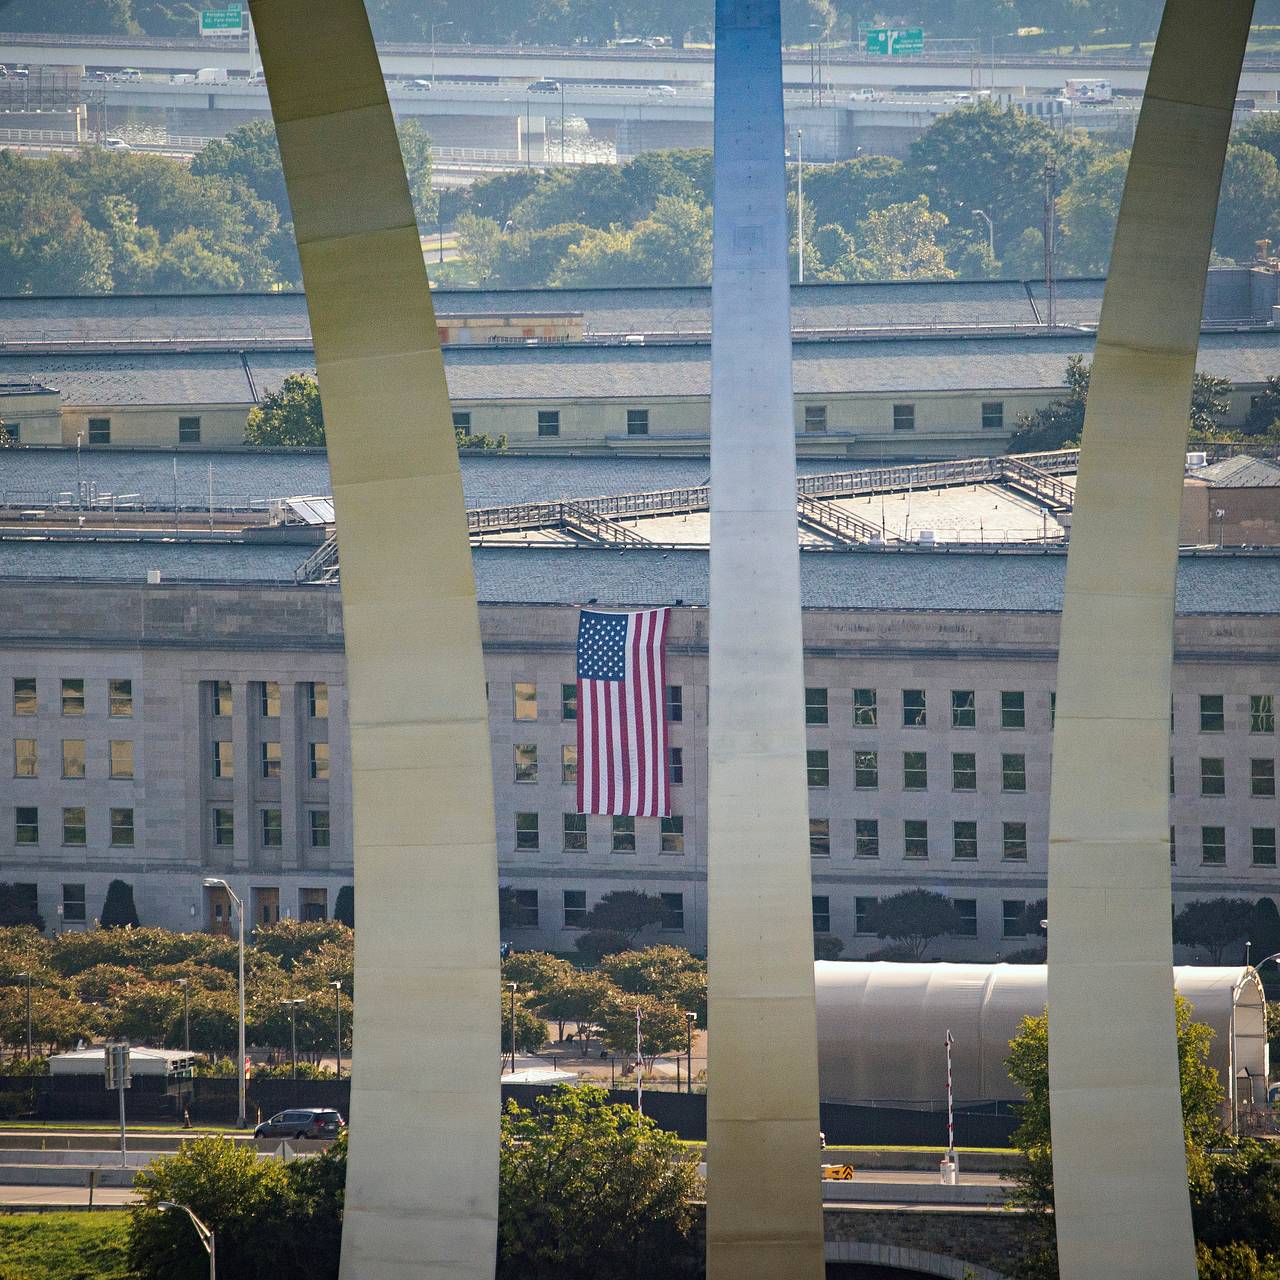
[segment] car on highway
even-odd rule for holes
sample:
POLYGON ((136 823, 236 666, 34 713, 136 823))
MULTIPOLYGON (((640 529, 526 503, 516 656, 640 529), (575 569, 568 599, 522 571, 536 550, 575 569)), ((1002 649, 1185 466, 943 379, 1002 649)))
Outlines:
POLYGON ((256 1126, 254 1133, 254 1138, 305 1139, 324 1139, 335 1138, 345 1126, 345 1121, 337 1110, 326 1108, 307 1108, 282 1111, 256 1126))
POLYGON ((531 83, 527 86, 527 91, 532 92, 542 92, 557 93, 561 92, 562 87, 559 81, 545 77, 543 77, 531 83))
POLYGON ((673 86, 665 84, 656 84, 648 87, 647 92, 652 96, 657 96, 670 97, 677 96, 677 91, 673 86))
POLYGON ((103 141, 102 146, 107 150, 124 152, 133 150, 131 145, 121 138, 115 137, 108 137, 103 141))
POLYGON ((415 79, 408 81, 405 87, 410 90, 421 91, 428 91, 432 89, 432 81, 428 79, 415 79))

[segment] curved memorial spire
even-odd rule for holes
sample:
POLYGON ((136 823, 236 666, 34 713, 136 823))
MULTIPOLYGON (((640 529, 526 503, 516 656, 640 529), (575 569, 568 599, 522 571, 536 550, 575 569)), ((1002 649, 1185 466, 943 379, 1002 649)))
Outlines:
POLYGON ((439 344, 419 239, 391 112, 362 0, 251 0, 301 257, 323 405, 339 534, 351 741, 357 934, 351 1125, 341 1266, 343 1280, 492 1280, 495 1264, 499 1101, 498 908, 490 746, 479 625, 457 454, 439 344))

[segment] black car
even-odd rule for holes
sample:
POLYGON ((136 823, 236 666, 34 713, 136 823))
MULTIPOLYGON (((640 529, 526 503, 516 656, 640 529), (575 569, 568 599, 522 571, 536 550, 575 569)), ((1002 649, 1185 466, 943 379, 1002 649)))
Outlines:
POLYGON ((306 1139, 330 1139, 336 1137, 345 1125, 343 1118, 336 1110, 323 1108, 289 1110, 278 1113, 257 1126, 254 1131, 255 1138, 306 1139))

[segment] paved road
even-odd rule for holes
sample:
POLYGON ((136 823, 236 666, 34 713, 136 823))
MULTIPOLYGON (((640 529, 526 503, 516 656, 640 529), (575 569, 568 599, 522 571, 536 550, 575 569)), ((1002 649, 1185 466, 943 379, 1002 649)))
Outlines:
MULTIPOLYGON (((60 1186, 40 1186, 0 1185, 0 1210, 20 1208, 63 1208, 76 1209, 88 1207, 89 1202, 87 1188, 60 1186)), ((116 1187, 97 1187, 94 1191, 94 1205, 123 1205, 135 1202, 137 1197, 132 1188, 116 1187)))

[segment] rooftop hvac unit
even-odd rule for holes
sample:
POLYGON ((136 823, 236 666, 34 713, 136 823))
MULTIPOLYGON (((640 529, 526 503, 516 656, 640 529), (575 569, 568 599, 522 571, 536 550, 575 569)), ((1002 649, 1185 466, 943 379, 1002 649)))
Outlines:
POLYGON ((935 543, 935 532, 930 529, 920 529, 917 534, 917 541, 920 546, 933 546, 935 543))
POLYGON ((147 570, 146 579, 148 585, 158 585, 161 581, 161 570, 153 568, 147 570))
POLYGON ((1207 453, 1202 451, 1186 453, 1186 467, 1189 469, 1201 468, 1206 466, 1208 462, 1207 453))

